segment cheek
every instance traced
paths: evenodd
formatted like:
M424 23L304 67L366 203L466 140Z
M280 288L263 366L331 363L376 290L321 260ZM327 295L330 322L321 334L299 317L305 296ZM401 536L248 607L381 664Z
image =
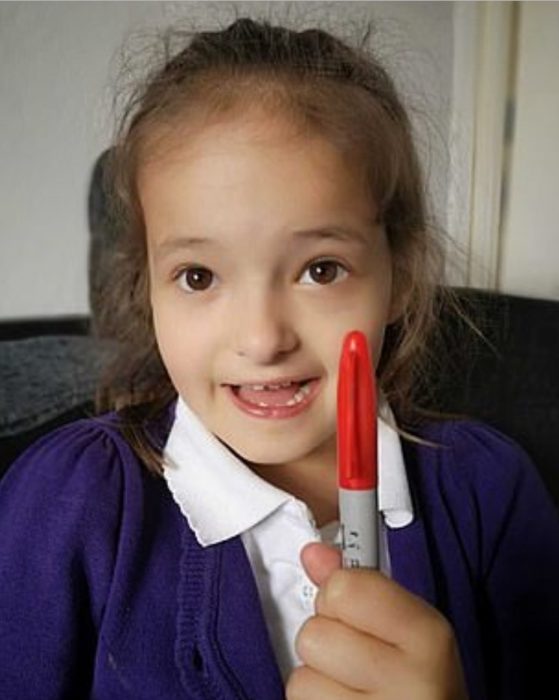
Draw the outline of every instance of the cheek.
M340 353L345 335L352 330L358 330L364 333L367 338L371 352L376 364L381 356L386 326L388 321L389 305L389 297L383 290L373 289L368 289L348 305L347 311L340 315L335 324L330 316L329 323L335 327L332 343Z
M196 402L195 398L200 392L200 388L209 374L207 356L201 355L197 348L186 342L180 337L165 336L159 344L161 357L176 392L188 400Z
M384 340L386 327L390 320L391 306L391 276L387 274L382 280L382 284L376 285L371 291L370 300L367 311L367 318L363 320L363 324L360 329L364 332L368 340L375 366L378 365L382 351Z
M208 383L214 380L214 370L221 345L219 336L221 325L208 320L208 313L189 308L181 296L160 295L154 294L152 298L152 311L155 336L161 357L172 383L179 394L195 403L201 392L206 390Z
M190 324L181 320L168 305L161 305L152 299L152 311L155 336L161 358L174 385L180 391L182 386L188 379L188 375L195 372L198 366L197 351L198 345L191 340L196 335Z
M381 328L376 328L373 333L368 336L373 362L375 367L378 367L381 355L384 342L385 330L384 324Z

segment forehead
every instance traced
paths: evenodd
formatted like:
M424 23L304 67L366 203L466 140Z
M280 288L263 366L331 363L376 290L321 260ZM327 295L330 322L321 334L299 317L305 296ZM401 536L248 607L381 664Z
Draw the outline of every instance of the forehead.
M172 235L189 235L234 236L240 233L259 233L261 238L268 232L317 227L325 223L363 226L376 220L376 211L359 163L343 154L323 137L304 134L279 119L254 115L249 118L235 119L174 136L160 153L145 163L139 172L138 189L149 241Z

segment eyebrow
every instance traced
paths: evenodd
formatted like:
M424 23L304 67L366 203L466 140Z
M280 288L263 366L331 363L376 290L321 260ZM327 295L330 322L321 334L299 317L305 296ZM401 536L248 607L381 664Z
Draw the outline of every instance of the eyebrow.
M296 230L290 235L294 243L302 240L317 241L334 240L365 247L369 246L371 242L371 233L360 229L354 228L334 226L327 226L312 229ZM157 246L155 252L156 258L162 258L178 250L194 248L217 247L222 247L221 242L212 238L192 236L179 236L166 239ZM374 228L376 224L370 227Z

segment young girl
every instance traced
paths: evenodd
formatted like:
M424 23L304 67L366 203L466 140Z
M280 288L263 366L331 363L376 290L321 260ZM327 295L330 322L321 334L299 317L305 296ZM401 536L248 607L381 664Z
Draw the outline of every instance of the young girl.
M13 700L60 698L134 699L221 698L336 700L373 697L406 700L533 698L554 687L553 664L559 645L559 522L555 511L527 457L508 439L478 423L420 421L410 397L434 317L439 245L426 224L422 182L408 119L389 77L373 59L320 31L297 32L241 19L224 31L198 34L133 96L111 159L112 188L118 197L119 248L99 328L119 338L121 351L106 394L116 413L70 425L34 445L7 474L0 491L0 697ZM335 546L337 525L336 456L336 393L338 358L344 334L360 329L368 336L384 401L380 418L381 572L342 570Z

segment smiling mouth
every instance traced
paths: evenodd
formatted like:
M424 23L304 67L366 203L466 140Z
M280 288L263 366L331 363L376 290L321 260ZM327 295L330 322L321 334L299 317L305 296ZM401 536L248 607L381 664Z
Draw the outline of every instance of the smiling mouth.
M269 417L276 418L291 417L305 410L316 396L320 379L316 377L298 382L287 382L279 384L257 385L259 384L227 385L231 396L235 404L245 412L258 417Z
M311 391L311 379L300 382L290 382L274 385L234 385L232 388L236 395L242 400L262 407L269 406L294 406L305 400L309 395Z

